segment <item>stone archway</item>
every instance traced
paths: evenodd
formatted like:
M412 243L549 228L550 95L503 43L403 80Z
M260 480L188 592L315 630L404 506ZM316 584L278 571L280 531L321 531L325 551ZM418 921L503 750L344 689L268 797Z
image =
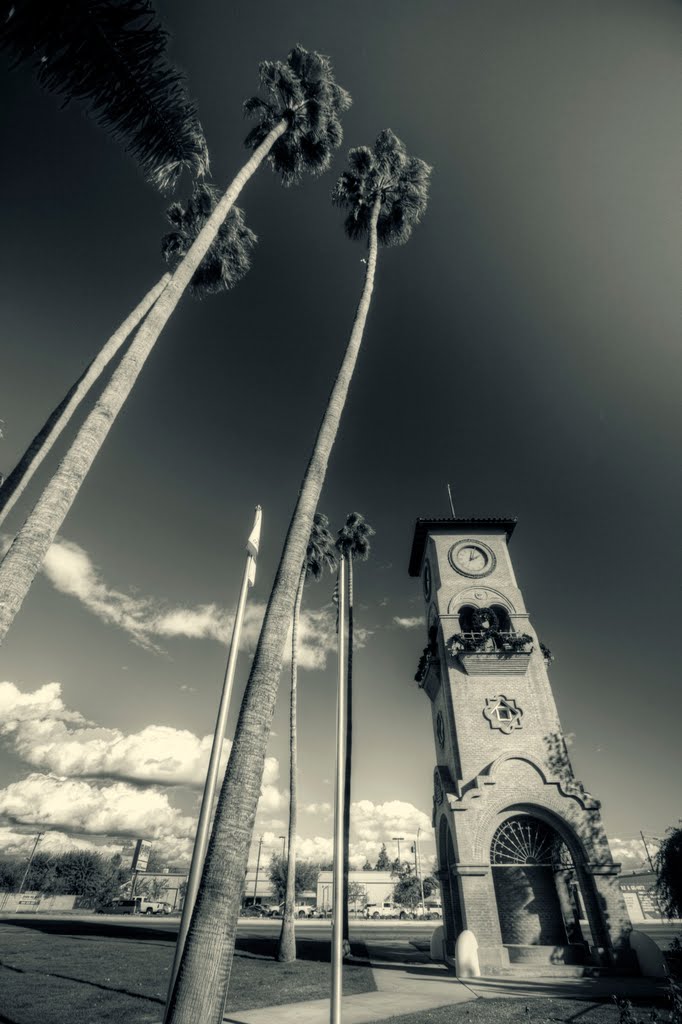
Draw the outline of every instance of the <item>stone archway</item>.
M506 818L497 828L492 838L490 856L502 941L505 945L524 946L566 946L571 940L567 932L565 893L560 894L559 887L562 874L572 869L572 858L559 833L546 821L527 813L517 814Z

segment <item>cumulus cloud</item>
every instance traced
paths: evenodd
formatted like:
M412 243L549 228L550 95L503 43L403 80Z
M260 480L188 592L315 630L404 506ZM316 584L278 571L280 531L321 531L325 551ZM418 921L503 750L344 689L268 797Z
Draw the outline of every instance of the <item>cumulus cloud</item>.
M351 828L358 839L373 842L382 842L395 835L414 836L419 827L429 835L431 834L431 822L429 817L411 803L398 800L389 801L382 804L376 804L369 800L362 800L351 804Z
M115 589L105 582L86 551L75 543L58 538L49 549L43 564L43 572L57 590L78 600L100 620L123 630L139 645L152 652L162 653L158 640L182 637L190 639L210 639L225 644L230 641L235 611L229 611L212 602L193 607L167 607L159 600ZM318 610L303 609L299 629L299 667L310 670L325 668L328 653L336 651L336 612L330 606ZM241 637L241 648L251 653L255 650L266 606L264 602L250 601L246 607ZM355 640L358 647L364 646L371 631L358 627L355 632ZM290 643L286 643L284 652L285 662L290 656Z
M308 804L303 807L304 812L316 815L329 816L331 813L331 804L328 802L324 802L320 803L312 803Z
M0 736L27 764L60 776L109 779L167 786L203 787L206 776L213 734L199 737L187 730L161 725L150 725L135 733L127 734L118 729L100 727L67 708L61 696L61 685L56 682L46 684L32 693L24 693L12 682L1 682L0 687ZM279 763L275 757L266 757L263 784L264 806L275 809L281 805L281 795L274 785L279 776ZM227 739L224 744L222 770L227 762L232 743Z
M120 782L104 785L82 780L60 778L52 775L33 773L27 777L0 790L0 816L11 825L38 826L47 829L87 835L144 837L152 839L166 836L189 837L194 833L195 821L171 806L167 795L156 789L139 787Z
M609 844L614 861L622 864L624 869L629 870L640 868L649 867L645 847L641 838L623 839L616 837L609 837ZM652 858L658 847L658 841L646 838Z
M418 616L406 617L394 616L392 621L398 628L405 629L413 629L425 625L425 620L424 616Z
M63 832L51 831L44 834L37 848L37 852L52 855L79 851L96 853L106 857L110 857L121 852L121 844L104 842L97 843L82 837L72 837ZM35 844L36 832L20 832L10 827L0 827L0 855L22 857L30 855Z

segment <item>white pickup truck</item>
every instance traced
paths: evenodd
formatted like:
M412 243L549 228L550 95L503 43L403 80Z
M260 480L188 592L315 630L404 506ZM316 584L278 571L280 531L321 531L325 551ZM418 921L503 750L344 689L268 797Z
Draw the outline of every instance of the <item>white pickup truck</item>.
M108 913L117 914L143 914L150 915L171 913L171 905L163 901L154 901L141 896L130 898L116 900L110 908L106 908Z

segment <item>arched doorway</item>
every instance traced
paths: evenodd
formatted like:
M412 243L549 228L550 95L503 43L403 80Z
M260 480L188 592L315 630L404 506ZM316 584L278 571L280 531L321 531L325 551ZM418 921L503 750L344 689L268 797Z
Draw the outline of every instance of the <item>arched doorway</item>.
M563 882L566 874L572 872L573 864L568 848L556 830L545 821L528 814L515 814L505 819L494 833L491 845L491 864L502 938L504 945L564 946L575 938L567 934L567 918L571 912L567 902L569 894Z

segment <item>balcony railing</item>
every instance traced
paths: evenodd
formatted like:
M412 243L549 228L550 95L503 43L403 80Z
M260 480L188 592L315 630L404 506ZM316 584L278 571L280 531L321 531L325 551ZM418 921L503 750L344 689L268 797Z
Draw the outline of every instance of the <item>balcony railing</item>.
M528 662L533 650L533 639L530 635L511 630L487 630L487 631L456 633L447 644L452 657L457 657L468 674L525 674Z

